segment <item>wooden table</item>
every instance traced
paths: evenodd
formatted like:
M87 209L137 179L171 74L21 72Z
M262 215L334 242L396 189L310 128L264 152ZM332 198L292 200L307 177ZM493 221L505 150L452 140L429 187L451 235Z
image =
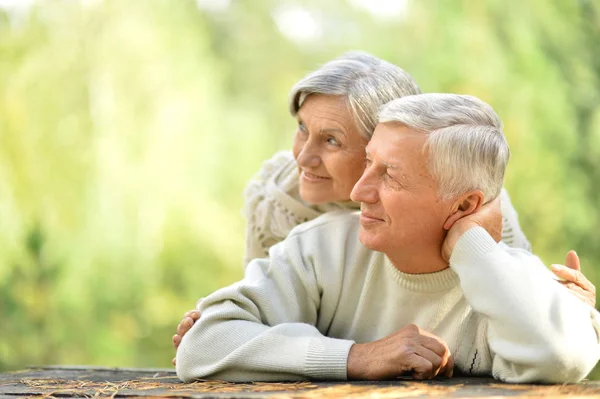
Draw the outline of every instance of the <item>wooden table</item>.
M96 397L136 398L140 397L199 398L267 398L271 399L296 398L308 399L321 398L360 398L369 397L378 398L509 397L517 398L534 397L556 398L579 397L600 397L600 381L587 381L574 385L519 385L503 384L489 378L454 378L449 380L415 381L404 379L380 382L307 382L285 383L254 383L236 384L217 381L201 381L187 384L181 383L172 369L139 369L80 367L43 367L0 374L0 398L39 397L51 398Z

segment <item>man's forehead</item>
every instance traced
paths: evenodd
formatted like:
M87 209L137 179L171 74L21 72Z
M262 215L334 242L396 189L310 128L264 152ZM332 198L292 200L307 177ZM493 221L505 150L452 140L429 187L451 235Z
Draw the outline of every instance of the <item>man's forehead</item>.
M386 123L377 127L370 141L365 148L367 155L375 154L378 155L385 155L391 157L402 154L407 151L412 151L420 149L426 142L428 135L411 129L399 124L391 125Z

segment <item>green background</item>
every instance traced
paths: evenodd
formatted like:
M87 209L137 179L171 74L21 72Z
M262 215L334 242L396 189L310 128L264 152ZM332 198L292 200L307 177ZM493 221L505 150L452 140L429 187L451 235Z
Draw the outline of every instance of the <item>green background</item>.
M385 1L381 0L246 1L238 0L106 0L68 1L0 0L0 371L45 364L77 364L168 368L174 352L170 340L184 311L193 308L197 299L242 277L241 261L244 245L244 221L240 214L244 184L276 150L290 148L295 125L287 110L287 92L296 81L321 64L351 49L362 49L398 65L413 75L424 91L471 93L490 103L502 117L512 153L505 184L520 215L521 226L545 263L561 263L568 249L578 250L586 276L598 286L600 282L600 13L600 0Z

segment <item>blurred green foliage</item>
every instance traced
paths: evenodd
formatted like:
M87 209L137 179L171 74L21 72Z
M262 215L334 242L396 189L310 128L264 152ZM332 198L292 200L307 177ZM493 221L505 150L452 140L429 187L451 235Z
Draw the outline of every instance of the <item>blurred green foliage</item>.
M201 0L55 0L0 7L0 338L0 370L43 364L88 364L167 368L173 355L170 339L184 311L191 309L198 298L241 277L244 225L240 212L244 184L274 151L290 147L294 124L287 111L287 92L294 82L322 63L351 49L365 50L403 67L417 79L423 90L475 94L490 103L502 117L513 154L505 181L535 252L548 263L561 263L568 249L577 248L586 276L599 285L600 243L596 235L600 222L600 3L594 0L468 1L373 1L369 3L396 7L377 13L358 0L304 1L300 2Z

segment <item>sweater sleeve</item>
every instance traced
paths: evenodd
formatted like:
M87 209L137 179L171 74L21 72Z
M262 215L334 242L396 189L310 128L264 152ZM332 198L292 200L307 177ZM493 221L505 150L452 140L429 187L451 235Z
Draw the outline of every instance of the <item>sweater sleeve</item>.
M516 248L520 248L531 252L531 246L520 226L517 212L513 206L507 191L503 188L500 193L502 217L503 217L502 242L511 247Z
M464 234L457 243L450 259L450 265L459 276L464 294L468 302L486 325L479 329L487 335L479 342L486 342L491 355L491 370L494 377L509 382L537 382L560 383L580 381L591 371L600 357L600 347L598 338L600 316L596 310L580 301L565 288L552 279L551 274L537 257L523 250L511 249L502 244L497 244L482 227L477 227Z
M248 264L242 281L217 291L203 300L200 307L202 316L184 337L177 351L177 375L183 382L201 378L234 381L267 381L308 379L346 379L347 357L353 341L325 337L316 327L320 303L320 290L313 267L300 256L300 245L296 235L272 247L269 259L255 259Z

